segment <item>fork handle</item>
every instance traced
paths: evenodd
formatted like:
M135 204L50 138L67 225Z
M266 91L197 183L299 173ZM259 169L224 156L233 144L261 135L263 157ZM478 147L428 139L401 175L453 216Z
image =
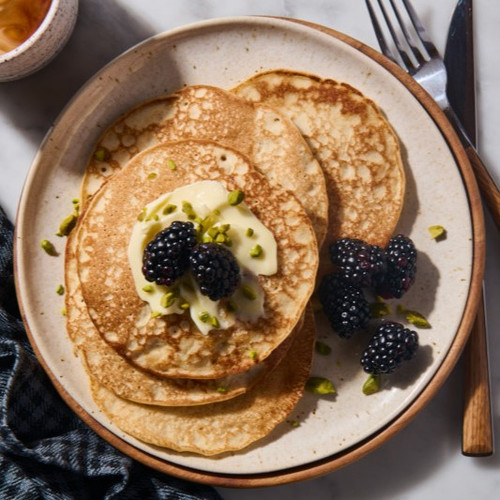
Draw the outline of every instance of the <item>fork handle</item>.
M462 125L451 108L448 107L443 110L451 123L454 127L463 145L473 169L478 186L484 201L498 229L500 230L500 193L499 189L470 140Z
M493 452L493 429L490 394L486 328L484 312L484 299L482 293L477 315L465 350L464 397L464 407L462 437L462 453L467 456L490 456Z

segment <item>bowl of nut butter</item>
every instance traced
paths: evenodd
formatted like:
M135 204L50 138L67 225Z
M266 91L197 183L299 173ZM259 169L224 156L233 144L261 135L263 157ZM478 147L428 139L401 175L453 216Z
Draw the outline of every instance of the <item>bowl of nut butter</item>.
M56 56L66 43L74 28L78 10L78 0L0 0L0 82L15 80L31 74L45 66Z

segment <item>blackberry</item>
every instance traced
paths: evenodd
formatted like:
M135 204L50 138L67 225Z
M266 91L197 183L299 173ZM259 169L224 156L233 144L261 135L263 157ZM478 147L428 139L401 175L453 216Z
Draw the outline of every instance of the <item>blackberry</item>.
M364 328L367 324L370 318L369 304L365 297L361 288L355 285L350 284L334 273L324 276L318 292L320 301L322 303L323 309L333 329L343 338L350 338L356 331Z
M199 286L202 294L208 296L211 300L215 301L232 295L240 283L240 271L239 266L234 256L231 251L222 245L215 243L203 243L196 246L192 251L190 257L190 263L193 275Z
M418 348L418 336L416 332L406 328L401 324L393 322L388 322L380 325L370 340L367 348L363 353L360 361L365 372L375 375L388 374L394 371L403 361L411 359L414 355Z
M385 250L387 262L387 271L382 282L376 286L376 292L384 298L400 298L408 290L415 280L416 269L417 253L413 241L406 236L399 234L391 239Z
M189 266L189 254L192 248L196 245L197 241L196 234L193 223L189 222L174 221L168 228L164 229L157 234L154 239L149 242L144 250L142 272L147 281L151 282L155 282L160 285L171 286L178 278L182 276Z
M375 287L380 283L386 270L386 258L384 252L379 246L367 244L363 241L358 239L344 238L331 245L329 249L331 261L337 266L340 276L348 282L364 287Z

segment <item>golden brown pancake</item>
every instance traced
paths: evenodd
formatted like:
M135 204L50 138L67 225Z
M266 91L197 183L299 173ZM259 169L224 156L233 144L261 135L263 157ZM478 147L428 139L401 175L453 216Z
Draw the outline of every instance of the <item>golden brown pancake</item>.
M172 406L203 404L226 400L244 393L263 378L271 370L275 367L286 353L290 345L292 336L284 341L268 358L242 373L215 380L203 380L175 379L156 376L133 365L120 355L102 339L90 318L82 294L78 276L76 258L77 228L70 235L67 243L66 258L65 300L66 308L67 331L77 350L77 354L82 357L83 364L90 376L120 397L133 401L148 404ZM300 328L300 322L295 329Z
M209 141L183 141L150 148L137 156L111 178L94 196L81 222L77 253L78 269L83 295L90 317L103 339L120 354L139 367L157 375L178 378L219 378L248 370L258 361L249 354L255 352L258 360L263 361L288 337L296 325L313 290L318 263L318 252L314 232L307 214L293 194L270 184L265 177L253 168L247 158L235 151ZM130 234L138 215L146 204L179 187L207 179L220 182L228 191L239 189L245 192L245 202L252 212L274 235L278 248L278 272L271 276L258 276L259 283L265 293L264 316L253 323L238 321L232 328L214 329L206 336L198 330L187 315L151 316L150 307L137 296L127 257ZM166 167L167 158L173 160L177 166L175 172ZM150 173L155 172L157 177L151 178Z
M247 156L257 169L273 183L292 191L303 203L315 229L319 245L324 239L327 227L328 205L325 181L321 168L298 130L284 115L264 104L249 103L220 88L198 85L185 88L170 96L147 102L136 107L109 127L98 142L85 174L82 191L82 201L96 191L104 180L120 169L136 155L153 145L187 139L203 139L215 141L235 149Z
M265 383L260 383L245 394L224 402L190 407L154 407L130 402L120 398L96 382L92 383L93 396L98 405L114 424L129 434L147 443L183 452L192 452L204 455L215 455L234 450L240 450L267 435L286 419L302 396L305 384L310 374L315 336L314 316L309 309L306 313L303 329L295 338L287 356L266 378Z
M295 71L275 70L256 75L238 85L231 92L252 102L266 103L280 111L293 121L303 135L322 167L326 178L329 203L329 220L325 248L338 239L346 237L361 239L370 243L385 246L392 235L399 218L403 202L405 181L398 140L390 125L375 104L350 85Z

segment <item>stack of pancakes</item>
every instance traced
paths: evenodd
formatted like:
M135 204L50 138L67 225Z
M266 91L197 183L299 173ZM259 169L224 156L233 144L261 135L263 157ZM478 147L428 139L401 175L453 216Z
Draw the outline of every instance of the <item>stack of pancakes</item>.
M175 450L212 455L243 448L266 435L286 419L302 395L312 362L315 331L314 314L308 304L315 287L319 268L328 268L320 250L339 237L357 237L383 246L389 239L400 215L404 193L404 178L397 138L376 105L350 86L296 72L274 71L257 75L230 91L199 85L184 88L175 94L141 104L112 124L99 139L82 182L82 213L68 240L66 255L66 305L68 332L88 372L95 402L119 428L145 442ZM264 294L264 314L255 322L239 321L228 329L213 328L207 335L199 331L186 313L155 317L137 294L127 256L130 234L142 208L162 195L202 180L218 181L227 191L240 190L245 193L245 204L272 233L277 243L278 270L274 275L257 277ZM175 170L164 167L169 159L176 164Z

